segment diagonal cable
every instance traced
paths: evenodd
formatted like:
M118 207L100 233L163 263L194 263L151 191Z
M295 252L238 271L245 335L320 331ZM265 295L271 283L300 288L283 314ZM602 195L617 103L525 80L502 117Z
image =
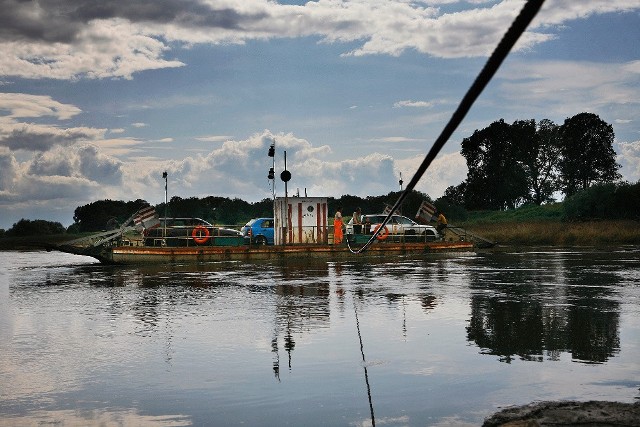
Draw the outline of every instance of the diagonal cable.
M365 251L375 240L380 231L384 228L390 219L408 195L415 187L433 161L456 129L460 124L476 100L495 74L519 38L525 31L542 6L545 0L527 0L523 8L501 40L459 105L428 153L385 219L378 229L371 237L364 246L356 250L352 249L347 238L347 244L352 253L360 253Z

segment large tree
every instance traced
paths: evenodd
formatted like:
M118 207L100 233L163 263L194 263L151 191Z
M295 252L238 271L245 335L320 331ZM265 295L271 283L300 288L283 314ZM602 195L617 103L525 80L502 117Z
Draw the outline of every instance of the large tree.
M558 188L558 167L560 156L560 149L561 143L559 126L547 119L543 119L536 125L535 120L517 121L513 123L512 128L514 138L520 147L519 151L527 179L529 201L539 205L553 200L553 194Z
M561 129L562 139L560 169L562 184L562 189L566 196L570 196L581 190L587 190L592 184L612 182L618 180L621 176L618 172L620 166L615 160L615 153L612 146L615 137L612 126L601 119L598 115L584 112L566 119Z
M522 160L522 146L516 138L513 131L512 126L500 119L484 129L475 131L472 136L463 140L461 154L466 158L468 170L465 193L465 206L469 209L485 209L498 210L516 207L528 198L527 176Z

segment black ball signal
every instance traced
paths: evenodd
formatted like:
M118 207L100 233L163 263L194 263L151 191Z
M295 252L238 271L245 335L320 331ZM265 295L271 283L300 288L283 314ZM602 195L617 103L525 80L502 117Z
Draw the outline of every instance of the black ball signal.
M291 173L287 170L285 169L280 175L280 177L283 182L287 182L290 181L291 177Z

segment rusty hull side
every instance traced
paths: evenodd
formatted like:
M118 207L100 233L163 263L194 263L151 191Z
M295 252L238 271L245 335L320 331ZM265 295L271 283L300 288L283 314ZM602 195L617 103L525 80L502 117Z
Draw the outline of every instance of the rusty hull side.
M274 260L294 258L341 259L362 255L353 255L345 245L322 245L310 244L308 245L271 246L234 246L178 247L174 248L125 246L112 248L109 258L110 262L118 264L178 263L229 261ZM469 242L430 242L426 243L387 243L372 245L363 255L365 256L384 257L390 255L416 255L430 253L439 253L469 251L473 251L473 244Z

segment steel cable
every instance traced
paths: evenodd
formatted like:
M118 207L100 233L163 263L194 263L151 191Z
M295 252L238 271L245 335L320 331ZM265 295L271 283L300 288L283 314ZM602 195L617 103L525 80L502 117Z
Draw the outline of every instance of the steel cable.
M523 34L542 6L545 0L528 0L487 61L485 65L461 101L459 105L428 153L385 219L364 246L356 250L352 249L347 237L347 245L352 253L356 254L364 252L375 240L381 229L383 229L408 195L415 187L433 161L456 129L460 124L476 100L495 74L519 38Z

